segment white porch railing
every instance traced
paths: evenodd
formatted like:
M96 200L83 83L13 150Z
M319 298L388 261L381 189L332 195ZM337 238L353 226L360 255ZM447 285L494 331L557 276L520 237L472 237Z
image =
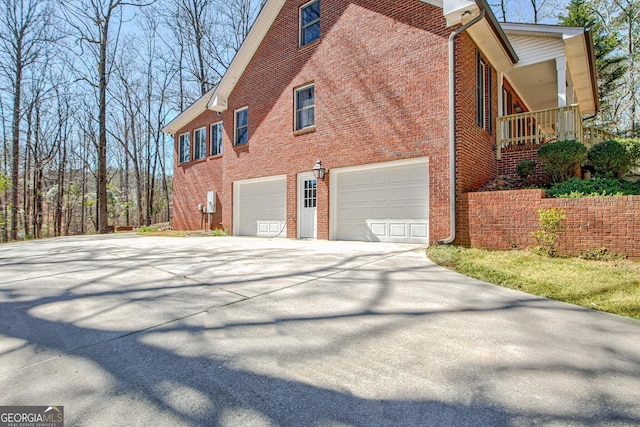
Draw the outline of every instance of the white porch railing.
M588 147L590 147L606 140L617 138L616 135L599 129L591 127L585 127L583 130L583 138L582 142Z
M559 140L572 140L583 141L583 134L582 119L577 105L516 114L497 118L497 155L499 160L503 149L521 150Z

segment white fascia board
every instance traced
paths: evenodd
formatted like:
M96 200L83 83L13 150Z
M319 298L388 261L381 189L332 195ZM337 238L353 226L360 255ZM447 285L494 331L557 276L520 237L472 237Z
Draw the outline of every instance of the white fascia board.
M479 8L475 2L476 1L460 0L443 0L443 15L445 16L448 28L449 27L463 23L463 19L470 19L476 16L479 12Z
M569 70L574 86L574 88L582 114L594 114L598 108L597 92L590 63L586 35L580 37L572 37L565 40L566 59Z
M280 11L286 0L268 0L264 5L246 37L220 82L215 93L212 97L208 105L209 109L219 112L226 111L228 98L236 84L239 80Z
M163 133L173 135L201 114L207 110L207 106L216 88L214 87L188 107L187 109L182 112L161 129Z
M440 8L443 8L443 0L419 0L425 3L427 3Z
M572 27L556 25L538 24L506 23L501 23L501 26L506 34L519 33L523 33L523 35L540 36L564 38L580 35L584 33L584 28L580 27Z

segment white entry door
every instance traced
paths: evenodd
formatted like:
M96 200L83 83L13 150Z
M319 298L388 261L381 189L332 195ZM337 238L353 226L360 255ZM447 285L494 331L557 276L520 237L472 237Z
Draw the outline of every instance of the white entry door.
M317 238L317 182L313 175L307 173L298 175L298 207L299 219L298 224L299 238Z

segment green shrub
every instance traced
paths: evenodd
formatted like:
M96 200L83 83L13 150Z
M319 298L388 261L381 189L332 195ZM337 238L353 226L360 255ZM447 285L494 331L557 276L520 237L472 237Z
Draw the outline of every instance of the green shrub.
M216 237L227 236L228 234L227 230L218 228L211 230L211 234Z
M640 138L618 138L615 140L623 144L631 155L633 160L640 160Z
M588 152L588 159L589 163L594 169L596 176L607 178L620 178L628 174L634 162L631 152L628 150L626 145L619 141L615 140L608 140L597 144L590 148Z
M556 256L557 252L556 247L558 235L563 232L565 228L563 223L567 218L563 210L559 208L553 208L549 209L538 209L539 223L539 229L531 233L538 243L537 250L541 253L551 257Z
M576 178L572 178L566 181L554 184L545 192L548 196L556 198L604 197L609 196L640 195L640 183L634 183L615 179L597 178L587 180L583 180Z
M519 177L528 185L535 172L536 162L532 160L524 160L519 163L516 168L516 172Z
M150 232L154 232L158 231L157 227L147 226L143 226L139 228L138 231L143 233Z
M580 166L584 165L587 155L587 150L585 145L576 141L556 141L542 146L537 152L538 156L542 163L545 171L552 179L555 182L563 181L573 176L576 166Z

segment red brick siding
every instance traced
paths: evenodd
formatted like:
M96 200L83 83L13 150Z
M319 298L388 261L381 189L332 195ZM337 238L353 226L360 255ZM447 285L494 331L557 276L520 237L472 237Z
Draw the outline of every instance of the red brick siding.
M223 204L221 202L222 176L222 156L210 156L211 124L219 122L221 118L211 111L207 111L194 120L187 127L176 134L174 140L174 183L173 212L173 228L183 230L195 230L201 228L202 215L197 208L199 204L206 205L208 191L217 191L217 212L212 217L208 228L219 228L222 221ZM205 126L207 129L207 158L180 164L178 160L178 147L179 135L189 131L191 135L191 154L193 156L194 130Z
M475 90L476 74L475 64L477 47L469 36L464 33L456 39L456 145L456 172L457 176L456 189L456 243L469 245L467 201L463 194L477 189L488 181L496 177L497 168L496 155L494 148L496 142L495 133L495 118L497 114L498 99L497 92L497 72L492 71L492 99L494 123L494 130L492 134L485 130L476 123L476 94Z
M531 149L519 151L503 151L501 155L501 160L498 161L498 175L510 176L514 178L518 177L516 170L519 163L525 160L532 160L536 162L536 167L534 175L532 178L532 184L547 184L551 182L550 178L544 171L537 155L537 147Z
M640 259L640 245L636 244L640 231L640 196L564 199L544 198L544 190L520 190L514 191L468 193L470 242L472 246L490 249L502 249L534 247L536 243L530 233L538 229L538 209L562 208L567 215L566 230L559 238L558 248L561 253L574 255L584 251L605 248L612 253L625 255L630 258Z
M440 9L417 0L389 1L364 1L324 0L322 5L321 40L298 49L298 8L308 0L294 0L286 3L229 98L229 109L223 113L225 133L220 175L223 182L214 181L211 161L189 166L181 165L176 168L185 179L176 179L177 217L183 213L182 205L193 204L183 193L195 191L188 182L203 178L189 175L188 170L193 167L195 175L212 176L204 180L218 185L224 226L232 228L231 183L235 180L282 174L287 174L287 195L288 237L295 237L297 232L297 173L310 171L317 158L321 158L327 170L327 177L318 184L318 238L329 238L329 180L331 168L366 164L425 156L429 158L431 223L430 234L435 240L448 234L447 37L449 33ZM315 83L316 108L315 112L316 132L295 136L293 130L293 89L309 82ZM249 106L249 144L240 148L233 148L234 109ZM190 227L193 221L175 220L176 227ZM190 124L187 129L196 128L197 124Z
M298 8L309 0L292 0L286 2L229 98L229 109L222 114L224 125L224 155L220 158L176 167L176 204L174 225L178 228L191 228L199 222L198 211L193 212L206 188L218 190L220 218L226 229L232 230L232 181L283 174L287 175L287 236L297 236L297 173L309 171L319 157L327 169L326 177L318 183L318 239L329 238L329 183L332 168L360 165L419 157L428 157L430 178L429 199L430 213L430 239L432 243L449 235L448 70L448 36L451 30L446 28L442 10L418 0L322 0L321 40L298 48ZM457 43L459 71L456 76L459 100L456 113L460 120L458 155L458 194L476 189L496 173L495 154L492 149L495 139L475 123L475 112L467 106L475 104L475 88L467 82L475 82L475 47L467 36L462 36ZM294 88L311 82L315 85L315 131L295 136L294 131ZM249 106L249 144L233 148L234 109ZM190 130L220 119L213 113L206 113L184 129ZM497 116L497 85L494 72L493 92L494 117ZM462 241L468 241L465 223L459 219ZM459 212L467 212L462 204Z

